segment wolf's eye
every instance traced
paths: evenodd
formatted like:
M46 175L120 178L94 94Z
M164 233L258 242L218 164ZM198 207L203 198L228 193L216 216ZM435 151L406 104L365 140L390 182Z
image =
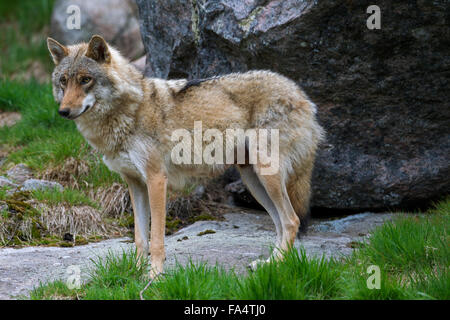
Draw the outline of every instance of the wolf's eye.
M80 79L80 83L83 85L87 84L93 79L90 77L83 77Z
M67 82L67 80L65 76L62 76L60 79L60 83L62 86L66 86Z

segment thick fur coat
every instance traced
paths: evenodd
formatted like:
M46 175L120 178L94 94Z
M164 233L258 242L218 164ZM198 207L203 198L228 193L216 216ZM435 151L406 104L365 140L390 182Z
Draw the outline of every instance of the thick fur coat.
M316 107L296 84L285 77L270 71L252 71L244 73L237 73L196 81L146 78L99 36L94 36L90 42L65 47L52 39L48 39L48 45L56 66L52 76L54 97L60 105L59 111L62 116L74 120L80 132L92 146L104 155L104 161L110 169L119 173L129 185L135 216L135 239L139 254L146 257L148 250L148 225L151 210L151 235L152 275L161 272L164 258L165 201L167 184L179 188L188 177L219 175L228 165L236 165L249 190L273 218L277 231L277 248L274 252L275 258L294 241L301 219L307 216L310 196L310 180L317 148L325 133L316 120ZM266 164L249 162L250 154L248 139L234 142L230 153L242 148L246 151L245 162L223 163L173 163L173 149L188 142L173 141L173 132L181 129L194 135L194 123L201 123L201 130L213 129L225 136L228 129L277 129L279 146L276 173L264 176L260 171ZM192 160L196 151L192 150Z

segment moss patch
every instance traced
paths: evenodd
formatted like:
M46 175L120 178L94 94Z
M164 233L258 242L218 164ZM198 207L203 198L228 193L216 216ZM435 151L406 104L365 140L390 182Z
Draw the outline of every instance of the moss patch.
M216 231L209 229L206 230L201 232L196 235L198 236L202 236L208 234L212 234L216 233Z

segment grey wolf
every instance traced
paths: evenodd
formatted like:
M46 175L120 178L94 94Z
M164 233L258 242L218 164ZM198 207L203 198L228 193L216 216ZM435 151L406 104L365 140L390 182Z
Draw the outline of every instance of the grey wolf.
M235 73L198 81L146 78L100 36L93 36L89 42L65 46L52 39L48 38L48 47L56 67L52 73L53 93L56 101L60 104L59 112L61 116L74 121L78 129L92 147L104 155L104 162L110 169L119 173L128 184L133 206L135 225L135 243L140 257L147 257L150 248L151 260L151 276L162 273L165 256L164 242L166 210L166 191L168 186L180 187L187 177L210 176L221 173L228 165L192 164L175 164L171 159L171 151L176 143L170 139L173 131L182 128L192 130L195 121L202 121L203 129L214 128L224 133L228 128L263 128L279 130L279 170L273 175L263 175L260 171L264 164L235 163L243 181L257 201L265 208L274 221L277 235L276 246L271 258L279 259L281 255L294 241L302 220L308 213L311 190L311 175L317 148L324 135L324 131L316 120L316 107L294 82L276 73L268 71L252 71L244 73ZM234 147L248 150L246 143ZM151 217L150 246L148 236Z

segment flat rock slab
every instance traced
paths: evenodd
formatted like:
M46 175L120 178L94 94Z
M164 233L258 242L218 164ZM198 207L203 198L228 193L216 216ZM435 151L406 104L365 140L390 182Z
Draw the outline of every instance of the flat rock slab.
M247 265L252 261L259 258L267 258L275 238L275 232L273 224L269 216L265 213L258 211L247 211L241 212L237 210L224 215L225 221L199 221L166 238L167 259L166 267L174 266L177 262L184 264L191 259L196 262L203 261L213 264L218 263L228 269L233 269L240 273L247 273ZM92 259L104 256L110 251L117 253L134 248L129 238L119 238L70 248L48 247L29 247L20 249L6 248L0 249L0 299L13 299L19 296L26 296L32 288L43 282L59 279L66 281L70 275L68 270L69 266L79 266L81 273L81 278L84 282L89 276L88 271L92 266ZM348 254L352 252L350 244L354 241L362 240L373 228L392 218L394 214L364 213L339 219L313 220L309 233L300 240L296 240L295 247L304 246L308 255L335 257ZM208 230L215 232L198 235Z

